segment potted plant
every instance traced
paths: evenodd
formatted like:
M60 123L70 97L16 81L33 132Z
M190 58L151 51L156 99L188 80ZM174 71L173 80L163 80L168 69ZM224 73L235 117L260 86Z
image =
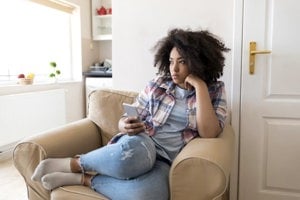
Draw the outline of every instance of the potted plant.
M55 79L55 82L57 82L57 78L61 73L61 72L58 68L57 70L57 66L56 62L51 62L49 63L52 71L51 72L49 75L49 77Z

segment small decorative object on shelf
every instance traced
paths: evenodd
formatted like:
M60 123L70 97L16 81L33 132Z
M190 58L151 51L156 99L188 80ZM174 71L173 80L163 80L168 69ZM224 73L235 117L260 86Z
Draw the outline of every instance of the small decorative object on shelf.
M49 75L50 78L54 78L55 80L56 83L57 81L57 75L58 77L61 73L61 71L55 67L57 67L57 66L56 62L51 62L49 63L51 68L52 68L52 71Z
M29 73L29 74L25 76L26 75L22 73L18 75L18 83L21 85L29 85L33 84L34 76L35 76L34 73Z
M104 6L102 6L100 7L102 8L98 9L97 10L98 15L106 15L107 13L107 11Z
M111 15L112 13L112 8L108 8L107 10L107 14Z

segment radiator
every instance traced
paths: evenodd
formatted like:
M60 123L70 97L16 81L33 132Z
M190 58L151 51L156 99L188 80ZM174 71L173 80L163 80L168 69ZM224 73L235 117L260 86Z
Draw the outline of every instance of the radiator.
M4 95L0 96L0 152L4 153L15 143L25 137L31 136L37 134L42 131L62 125L66 123L66 114L65 89L55 89L51 90L34 92L16 94Z

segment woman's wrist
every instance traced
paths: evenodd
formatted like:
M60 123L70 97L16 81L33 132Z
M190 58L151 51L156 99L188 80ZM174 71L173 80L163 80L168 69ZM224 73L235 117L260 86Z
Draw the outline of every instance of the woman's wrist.
M201 80L197 81L197 85L196 83L194 87L197 92L197 90L200 91L204 91L202 90L206 91L204 90L208 91L208 89L207 85L204 81L200 79Z

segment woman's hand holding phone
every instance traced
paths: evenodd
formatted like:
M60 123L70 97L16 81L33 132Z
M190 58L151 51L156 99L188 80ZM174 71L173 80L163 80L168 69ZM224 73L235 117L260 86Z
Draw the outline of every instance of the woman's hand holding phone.
M119 128L121 132L125 132L129 135L134 135L139 133L145 130L145 126L144 123L139 120L138 113L136 107L133 106L129 104L123 103L124 110L127 114L129 116L121 118L119 122Z

